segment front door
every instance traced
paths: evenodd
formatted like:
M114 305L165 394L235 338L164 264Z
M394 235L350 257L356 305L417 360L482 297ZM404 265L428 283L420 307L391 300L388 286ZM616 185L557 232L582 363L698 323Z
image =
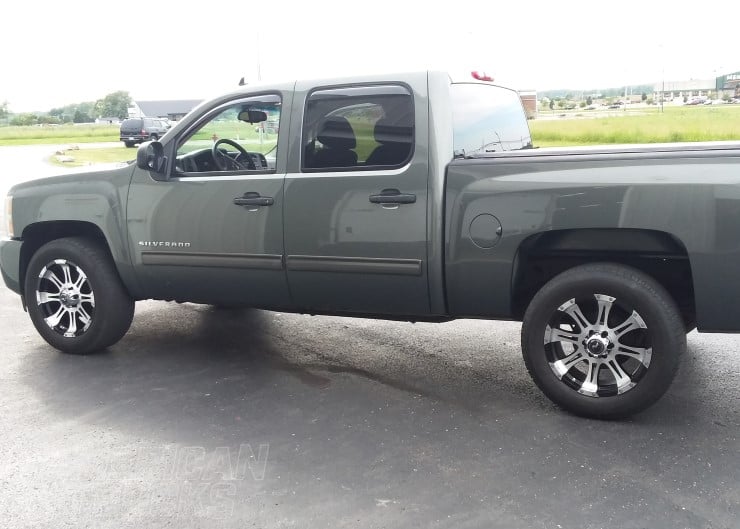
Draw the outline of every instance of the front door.
M280 139L280 117L284 97L279 93L270 93L233 100L210 109L170 145L170 152L176 152L175 164L168 179L157 181L146 171L136 169L130 189L127 215L131 246L140 283L149 297L219 304L285 308L291 305L283 262L283 221L285 156L278 156L287 149L287 138Z
M428 160L425 104L415 112L414 98L425 99L426 94L415 92L407 85L388 83L324 89L306 93L299 83L296 87L293 114L302 116L302 131L300 149L291 153L291 161L296 170L286 176L285 238L287 271L294 303L302 310L321 312L346 312L364 314L422 315L430 313L427 276L427 194Z

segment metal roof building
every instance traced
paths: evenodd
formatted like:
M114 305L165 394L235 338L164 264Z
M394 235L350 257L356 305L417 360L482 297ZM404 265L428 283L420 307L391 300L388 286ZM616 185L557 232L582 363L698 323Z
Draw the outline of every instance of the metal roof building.
M129 117L143 117L166 118L173 121L177 121L183 117L203 101L200 100L162 100L158 101L134 101L129 110Z

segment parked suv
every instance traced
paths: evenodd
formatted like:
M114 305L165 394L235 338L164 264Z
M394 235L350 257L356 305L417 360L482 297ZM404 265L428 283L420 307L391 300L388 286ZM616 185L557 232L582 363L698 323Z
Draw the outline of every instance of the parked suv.
M170 126L166 120L153 118L131 118L123 121L120 128L120 141L124 142L126 147L133 147L135 144L150 140L157 140L169 130Z

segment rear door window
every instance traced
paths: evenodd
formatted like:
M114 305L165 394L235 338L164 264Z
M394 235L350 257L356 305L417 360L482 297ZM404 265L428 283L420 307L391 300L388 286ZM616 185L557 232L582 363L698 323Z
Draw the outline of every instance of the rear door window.
M334 88L315 91L308 96L304 117L302 143L302 170L307 171L331 171L362 170L401 167L409 161L413 153L414 139L414 113L413 98L408 88L400 85L377 85L369 86Z

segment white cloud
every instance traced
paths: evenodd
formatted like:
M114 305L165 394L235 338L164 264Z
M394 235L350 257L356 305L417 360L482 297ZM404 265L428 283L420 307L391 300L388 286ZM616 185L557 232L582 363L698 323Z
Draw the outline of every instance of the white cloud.
M629 0L615 3L571 2L559 4L539 1L518 3L481 1L408 2L380 0L370 2L308 1L263 2L223 0L210 3L186 3L164 0L132 5L99 1L69 0L65 2L44 0L4 6L1 40L0 100L8 100L13 111L26 111L99 98L121 88L139 99L208 97L234 87L243 74L255 80L259 61L263 79L294 79L430 68L458 71L483 69L503 83L520 88L590 88L673 79L704 78L739 69L736 29L740 6L726 1L699 9Z

